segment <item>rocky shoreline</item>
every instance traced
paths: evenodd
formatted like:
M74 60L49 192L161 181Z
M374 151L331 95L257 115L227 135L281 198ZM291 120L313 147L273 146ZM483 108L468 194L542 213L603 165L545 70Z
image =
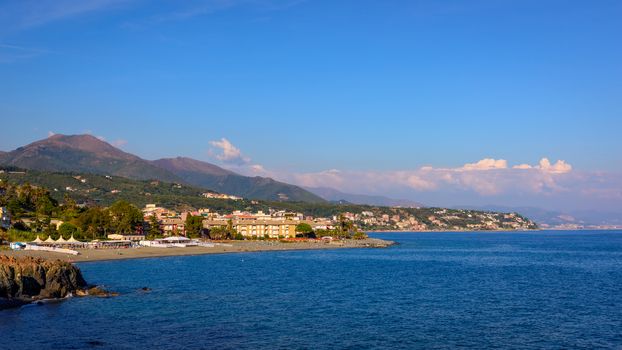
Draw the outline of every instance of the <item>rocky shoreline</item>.
M53 299L62 299L73 295L80 296L111 296L115 295L95 286L89 286L84 279L79 268L68 262L59 260L48 260L29 256L21 257L11 257L0 254L0 310L8 308L21 306L30 303Z

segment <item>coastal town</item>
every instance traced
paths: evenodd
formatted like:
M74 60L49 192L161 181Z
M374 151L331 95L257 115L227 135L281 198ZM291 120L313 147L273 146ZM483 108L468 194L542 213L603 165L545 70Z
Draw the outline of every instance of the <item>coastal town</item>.
M149 222L151 217L155 216L164 235L187 235L185 224L188 218L193 216L201 218L203 228L208 231L214 228L230 225L239 233L246 238L290 238L296 236L296 227L302 223L308 224L314 232L322 233L334 231L344 220L351 223L354 228L366 231L397 231L462 230L509 230L530 229L534 228L532 222L515 213L502 214L489 212L478 212L461 210L433 209L428 217L422 220L400 208L391 208L394 215L386 214L374 209L357 213L345 212L329 217L316 217L302 213L271 209L267 213L260 211L254 213L238 210L225 214L214 212L207 208L199 209L195 211L178 212L151 204L147 204L143 211L145 222Z
M142 210L142 222L129 232L107 234L106 238L139 241L149 235L167 237L192 235L189 231L188 225L190 221L200 221L200 229L192 231L196 237L209 236L210 232L229 226L233 231L244 239L272 239L295 238L297 234L306 233L300 231L301 223L310 226L309 232L328 235L341 225L344 220L352 224L353 228L359 230L424 231L440 229L449 230L507 230L530 229L533 223L514 213L505 214L457 210L451 212L446 209L432 210L433 215L421 220L398 208L391 208L396 213L392 215L377 213L371 210L358 213L346 212L330 217L315 217L298 212L290 212L272 209L268 212L252 212L236 210L230 213L221 214L208 208L181 212L148 203ZM11 215L7 207L0 207L0 226L6 230L12 227ZM33 228L36 222L31 218L20 218L19 227ZM51 219L50 223L58 230L71 224L59 219ZM476 222L463 225L464 220Z
M382 231L431 231L526 230L538 228L534 222L519 214L459 209L420 207L400 207L357 205L346 203L318 203L272 202L249 199L234 195L203 190L179 183L166 183L159 181L137 181L113 176L64 174L28 171L6 171L0 175L0 228L6 232L44 240L51 236L57 239L60 235L84 241L89 240L129 239L134 241L175 236L210 239L288 239L343 235L343 231L359 232ZM47 183L55 187L46 187L30 183ZM146 202L150 199L159 202Z
M443 208L374 206L337 203L270 202L198 189L179 183L166 183L159 181L135 181L107 175L102 176L8 171L0 176L0 243L13 249L74 255L85 254L85 250L115 250L129 248L141 248L141 254L163 248L188 248L185 252L250 251L272 249L313 249L323 247L348 247L387 246L391 243L368 237L367 232L380 231L465 231L528 230L538 228L535 223L519 214ZM53 179L55 186L50 188L29 183L29 179L39 183ZM144 201L148 199L162 199L161 203ZM100 199L105 195L112 196L104 202Z

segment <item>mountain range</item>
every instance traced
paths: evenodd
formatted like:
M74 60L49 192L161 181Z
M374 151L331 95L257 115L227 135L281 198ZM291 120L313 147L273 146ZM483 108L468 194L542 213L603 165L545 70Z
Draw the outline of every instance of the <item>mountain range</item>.
M498 212L517 212L528 217L532 220L545 227L557 227L567 225L593 226L604 225L622 225L622 217L620 213L611 212L589 211L572 211L566 212L549 210L533 207L515 207L495 205L486 205L484 206L456 206L455 209L463 209L480 210Z
M209 163L189 158L178 157L155 160L152 164L169 171L182 179L186 182L194 185L220 192L237 195L245 198L256 199L313 202L324 202L324 199L300 187L293 185L277 181L271 178L255 176L255 177L244 176L219 167Z
M424 205L418 202L404 199L396 199L383 196L379 196L358 194L345 193L332 188L322 187L305 187L305 189L321 197L326 200L334 202L346 202L354 204L361 204L396 207L408 207L412 208L423 207Z
M0 152L0 165L42 171L87 173L118 176L140 180L157 180L189 184L218 192L254 199L281 201L325 202L324 199L300 187L264 177L250 177L238 174L209 163L182 157L149 161L121 150L91 135L66 135L56 134L45 139L37 141L9 152Z
M37 141L9 152L0 155L0 164L7 166L13 166L25 169L65 172L92 173L118 176L141 180L154 179L171 182L179 182L180 178L170 172L134 155L125 152L91 135L63 135L57 134L42 140Z

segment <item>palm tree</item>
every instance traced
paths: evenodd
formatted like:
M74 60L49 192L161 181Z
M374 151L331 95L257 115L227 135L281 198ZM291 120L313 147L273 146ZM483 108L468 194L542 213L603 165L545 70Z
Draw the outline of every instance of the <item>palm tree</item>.
M339 217L339 233L345 237L348 237L350 232L352 231L354 227L352 222L346 218L344 214L340 214Z

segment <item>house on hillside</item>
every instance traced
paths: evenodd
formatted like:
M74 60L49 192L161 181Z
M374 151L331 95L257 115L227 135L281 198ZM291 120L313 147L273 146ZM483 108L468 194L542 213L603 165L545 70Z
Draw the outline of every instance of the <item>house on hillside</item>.
M160 222L160 227L165 236L177 236L179 235L186 236L185 223L186 222L179 217L169 217L167 218L163 218Z

